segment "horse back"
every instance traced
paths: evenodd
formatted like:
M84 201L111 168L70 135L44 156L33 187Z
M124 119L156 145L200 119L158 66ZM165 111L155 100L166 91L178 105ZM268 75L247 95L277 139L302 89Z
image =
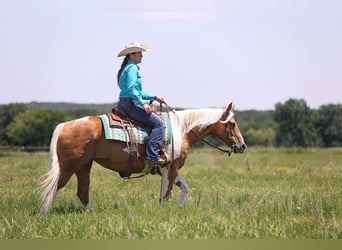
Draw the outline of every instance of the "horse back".
M89 139L93 140L101 137L102 131L102 124L100 120L97 116L89 116L81 118L78 119L65 122L63 131L61 132L60 137L64 137L69 139L74 137L77 141Z

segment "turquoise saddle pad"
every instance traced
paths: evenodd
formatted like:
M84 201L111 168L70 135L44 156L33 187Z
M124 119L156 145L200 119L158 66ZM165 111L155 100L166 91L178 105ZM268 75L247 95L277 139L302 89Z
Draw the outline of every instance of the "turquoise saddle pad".
M109 124L109 119L107 115L105 114L104 114L97 116L101 119L105 133L105 138L111 140L115 140L125 142L130 142L129 135L128 137L128 133L125 129L118 127L112 126L112 128ZM148 134L146 128L141 126L136 126L136 124L133 128L133 132L135 136L136 141L135 143L141 144L145 144L146 140L146 137L148 137ZM162 113L166 127L165 131L164 140L164 144L166 145L171 144L172 138L172 130L170 121L167 112L162 112Z

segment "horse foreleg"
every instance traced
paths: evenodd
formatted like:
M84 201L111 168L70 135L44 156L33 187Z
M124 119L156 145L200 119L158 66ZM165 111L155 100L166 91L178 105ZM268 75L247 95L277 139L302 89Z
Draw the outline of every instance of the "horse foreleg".
M87 165L89 166L84 167L80 170L76 172L77 179L78 183L78 186L77 195L82 203L87 209L92 210L92 208L89 202L89 194L90 176L91 164Z
M178 202L179 205L183 205L188 192L189 192L189 189L187 184L184 180L178 173L178 170L173 173L164 168L163 167L160 171L162 176L161 185L160 199L160 203L164 202L162 201L171 197L172 185L174 184L178 186L181 190L181 194L179 199ZM170 178L170 174L174 176L173 178Z
M189 189L187 184L184 180L180 175L177 175L175 179L174 184L175 184L181 189L181 193L180 197L178 201L178 203L180 206L183 205L188 192L189 192Z

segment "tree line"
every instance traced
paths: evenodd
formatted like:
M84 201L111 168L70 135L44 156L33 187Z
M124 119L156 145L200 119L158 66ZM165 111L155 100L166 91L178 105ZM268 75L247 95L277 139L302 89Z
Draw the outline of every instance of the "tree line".
M235 111L235 116L238 124L248 146L303 147L337 147L342 146L342 104L331 104L323 105L317 109L310 109L304 99L294 99L292 98L283 103L276 103L275 110L265 111L250 110L244 111ZM36 146L45 147L49 146L53 130L58 123L78 118L89 115L95 115L109 112L115 104L89 104L55 103L34 103L23 104L25 103L12 103L0 106L0 146ZM212 136L207 139L213 143L218 143ZM199 147L205 144L197 143Z

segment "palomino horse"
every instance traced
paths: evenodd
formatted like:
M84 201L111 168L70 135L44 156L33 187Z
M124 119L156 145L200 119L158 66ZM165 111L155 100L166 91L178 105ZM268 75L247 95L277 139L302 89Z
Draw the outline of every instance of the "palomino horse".
M57 125L53 134L50 147L50 169L45 178L41 186L42 190L41 195L42 203L40 212L43 214L48 212L51 206L53 199L59 190L65 186L73 174L76 174L78 185L77 195L82 203L86 208L91 209L89 201L89 196L90 174L92 162L95 161L104 167L119 172L123 172L127 167L127 163L129 159L129 149L127 143L119 141L109 140L105 139L102 123L99 117L95 116L84 117L84 118L70 121ZM159 169L162 180L160 196L160 202L165 199L170 197L173 184L177 185L181 189L181 193L178 203L183 204L189 189L187 184L179 174L179 170L184 164L191 146L198 141L209 135L213 135L226 144L231 150L221 150L227 152L242 153L247 148L234 117L232 102L224 109L197 109L172 112L168 112L173 132L173 143L166 146L166 152L173 158L170 166ZM144 158L145 152L145 145L140 144L138 148L139 157L136 166L131 167L133 173L141 173L145 168L146 162Z

